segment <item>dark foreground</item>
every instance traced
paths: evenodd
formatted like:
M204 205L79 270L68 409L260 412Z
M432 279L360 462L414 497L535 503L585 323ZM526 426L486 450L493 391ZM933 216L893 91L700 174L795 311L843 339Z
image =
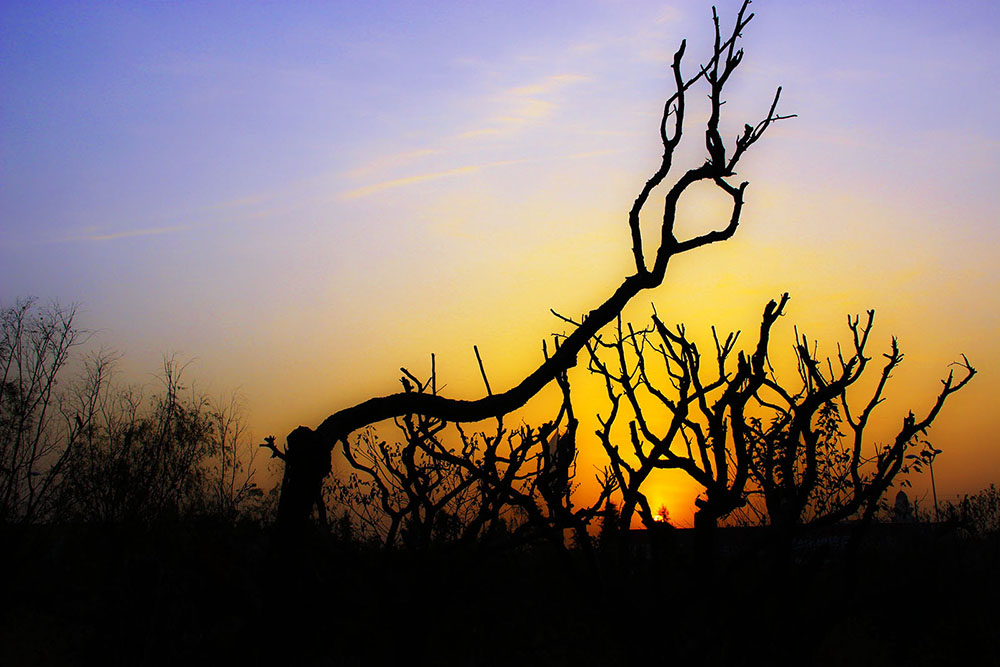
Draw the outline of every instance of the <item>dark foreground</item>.
M998 540L971 540L945 527L916 531L900 540L869 539L854 555L828 545L795 554L783 564L765 548L725 549L712 568L698 562L682 545L657 558L635 557L625 569L617 549L604 549L597 562L541 549L473 556L456 554L391 554L322 542L293 552L278 548L268 530L191 523L143 530L81 528L2 530L1 665L230 665L636 665L1000 665L1000 598Z

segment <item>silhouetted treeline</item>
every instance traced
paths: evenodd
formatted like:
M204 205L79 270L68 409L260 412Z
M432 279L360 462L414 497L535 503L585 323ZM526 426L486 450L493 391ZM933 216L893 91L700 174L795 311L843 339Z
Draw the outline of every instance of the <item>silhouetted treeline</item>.
M894 339L871 392L859 395L853 388L869 368L868 344L875 316L847 318L853 347L830 360L819 357L816 343L796 333L797 377L782 378L769 362L771 330L788 303L788 294L764 307L758 336L746 352L739 350L740 331L722 338L713 330L714 351L703 354L683 326L668 327L654 313L652 326L639 330L621 323L588 343L588 370L606 387L607 407L601 410L596 438L607 456L607 465L597 473L598 493L584 501L576 490L578 431L569 376L565 372L556 378L563 398L552 420L535 427L524 423L509 428L510 418L499 418L487 429L415 414L396 419L393 428L365 429L342 442L342 454L314 504L321 531L330 531L327 509L333 510L337 531L390 548L415 550L545 542L558 551L574 547L588 555L614 529L621 544L629 542L634 516L651 532L668 522L665 510L655 513L647 496L649 479L658 471L669 469L686 472L702 489L693 500L701 561L707 568L716 551L714 535L720 525L769 526L770 547L787 553L793 541L812 531L850 520L858 540L869 523L890 513L888 490L908 486L907 474L921 472L938 453L925 436L948 398L972 380L976 370L963 359L960 378L950 373L923 413L906 415L896 436L886 446L874 442L865 430L875 410L884 400L892 371L903 361ZM433 365L427 381L403 369L404 393L436 395L438 382ZM270 442L276 457L287 454Z
M522 423L510 428L501 417L488 429L475 430L418 414L395 419L396 438L385 430L366 429L342 444L348 472L337 471L313 500L323 533L351 543L376 542L388 549L506 549L542 541L557 551L594 549L599 516L606 536L611 499L621 497L615 528L626 543L635 511L648 529L657 523L642 487L652 470L678 467L703 484L705 496L696 500L701 533L724 521L786 528L828 525L838 519L873 517L898 474L921 464L917 434L925 431L948 395L970 379L972 368L959 383L949 379L927 417L908 419L893 445L871 455L863 453L865 424L901 355L894 346L875 392L859 415L851 413L845 389L862 375L871 321L849 320L856 348L853 358L841 358L842 373L826 376L804 337L797 345L801 387L787 388L766 365L769 331L788 298L767 305L753 354L740 354L734 373L727 366L739 334L716 341L713 377L705 377L700 353L681 327L671 331L655 315L651 329L618 331L589 345L590 371L605 381L610 407L597 434L610 460L598 477L600 493L583 505L576 492L577 422L567 373L556 377L563 398L552 420L535 427ZM247 440L237 401L220 405L184 389L178 364L166 360L155 391L113 384L111 355L74 356L86 334L74 325L75 310L23 301L3 309L0 408L0 519L13 524L80 522L138 525L203 516L226 522L267 520L271 505L254 481L254 446ZM437 395L437 377L434 369L424 382L404 370L404 392ZM644 412L651 401L673 417L658 435ZM629 418L628 431L612 431L615 421ZM278 457L284 453L271 441L268 446ZM965 515L978 505L969 500Z
M221 403L189 391L182 385L182 368L172 359L165 360L155 390L114 383L114 356L107 353L77 354L89 334L75 325L76 308L42 307L30 298L0 310L0 523L15 524L82 522L145 524L196 516L210 516L233 522L240 516L262 518L263 494L254 481L254 447L246 441L245 426L237 399Z
M869 516L890 522L864 535L859 521L776 541L769 526L718 529L710 562L699 539L668 524L665 508L653 515L648 530L631 531L614 499L621 497L613 466L599 475L602 492L586 506L575 498L577 424L567 376L559 376L562 402L550 422L470 431L417 415L397 420L395 440L386 429L362 431L346 448L353 476L335 475L314 509L327 519L295 540L269 526L267 497L253 483L253 463L235 402L220 407L182 388L179 366L168 360L154 392L113 385L107 355L71 363L82 336L73 326L73 311L23 302L4 310L2 421L4 519L0 524L0 662L7 664L347 664L429 663L458 665L563 664L632 665L638 661L686 664L935 664L998 655L995 636L997 577L1000 554L1000 495L994 486L941 509L938 523L900 499ZM816 422L831 452L838 424L827 401ZM637 332L619 333L609 350L645 349ZM404 384L412 392L435 391L434 373L426 382L405 373ZM628 380L643 382L648 366ZM834 456L820 469L837 470Z

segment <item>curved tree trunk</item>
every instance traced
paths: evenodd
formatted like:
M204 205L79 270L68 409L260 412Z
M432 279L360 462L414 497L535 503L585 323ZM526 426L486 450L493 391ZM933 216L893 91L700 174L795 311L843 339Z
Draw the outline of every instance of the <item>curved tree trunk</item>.
M718 128L723 85L741 61L743 53L734 44L753 15L746 13L748 1L740 9L734 29L724 42L715 16L715 38L713 55L698 73L686 79L681 75L681 60L687 45L682 41L671 66L676 91L666 100L659 131L664 150L661 164L642 189L629 213L628 220L636 273L627 277L605 302L589 313L544 363L508 391L473 400L455 400L432 394L408 392L373 398L330 415L315 431L301 426L290 435L281 492L278 523L297 526L308 522L318 493L316 489L330 469L330 455L338 442L345 442L351 432L368 425L409 414L418 414L453 422L473 422L504 415L519 408L562 373L576 365L577 356L593 336L618 317L627 304L639 293L662 284L671 257L733 236L739 224L746 182L734 187L724 179L735 175L735 168L742 155L774 121L788 117L775 114L781 88L777 90L766 117L754 126L746 125L729 157ZM652 268L647 267L638 217L654 188L661 184L671 169L674 150L681 140L684 123L686 90L703 78L710 88L711 113L706 130L707 162L682 174L666 194L659 240ZM710 181L731 197L733 204L731 218L724 228L681 241L673 234L678 201L687 188L700 181Z

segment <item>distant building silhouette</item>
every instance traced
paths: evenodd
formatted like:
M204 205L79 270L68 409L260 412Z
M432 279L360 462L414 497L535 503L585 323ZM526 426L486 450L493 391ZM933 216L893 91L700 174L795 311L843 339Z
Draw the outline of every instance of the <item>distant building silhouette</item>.
M892 519L893 523L912 523L915 519L913 508L905 491L900 490L896 495L892 513Z

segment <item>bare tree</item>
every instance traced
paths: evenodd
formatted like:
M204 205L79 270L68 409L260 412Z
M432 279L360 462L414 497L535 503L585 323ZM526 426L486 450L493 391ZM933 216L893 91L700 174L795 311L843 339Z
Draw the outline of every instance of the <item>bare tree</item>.
M205 499L205 512L212 516L232 522L247 513L251 506L262 498L263 494L254 479L256 472L256 455L260 450L249 441L243 408L237 396L233 394L227 401L213 402L209 408L208 419L210 424L208 458L201 465L206 468Z
M682 470L704 488L704 497L696 499L695 525L701 535L711 532L721 518L744 504L755 443L747 426L747 408L767 379L767 353L770 330L789 300L786 293L778 302L770 301L764 309L758 341L751 355L739 352L734 371L729 362L740 334L736 331L721 341L713 327L714 363L705 368L698 346L687 337L684 326L668 329L654 312L653 327L636 332L630 324L626 335L619 321L615 338L607 342L598 335L588 347L591 371L602 378L611 407L597 433L609 457L612 473L622 493L621 525L626 531L636 510L648 529L657 521L642 487L654 471L670 469ZM623 453L611 431L620 413L623 396L633 417L628 424L628 453ZM658 374L667 378L671 389L662 389L657 382ZM656 409L666 414L664 419L654 419L651 414ZM607 349L614 361L606 362L602 357Z
M78 414L66 422L60 413L57 387L72 350L83 342L87 334L75 325L76 306L39 308L35 299L27 298L0 310L0 522L32 522L46 513L65 466L85 426Z
M611 407L598 432L623 498L621 521L625 529L636 511L648 528L656 521L642 487L655 470L680 469L701 485L705 495L696 499L695 527L703 547L711 549L710 533L722 518L736 511L753 514L776 529L778 536L789 539L794 529L827 525L856 515L869 521L899 473L921 466L929 451L911 453L927 444L918 437L926 434L948 397L965 386L977 372L964 357L956 365L963 370L960 379L950 372L933 404L921 419L909 412L891 443L874 446L864 433L875 408L882 403L887 382L903 357L894 338L876 386L860 412L851 409L847 390L860 379L870 360L865 354L875 312L870 310L864 325L857 316L848 320L854 350L819 363L813 343L795 333L800 386L794 390L778 379L767 358L771 328L788 302L788 294L765 307L755 349L748 357L740 352L734 370L729 363L740 332L720 340L713 327L714 363L706 368L697 345L689 339L682 325L671 331L654 313L652 327L637 332L630 325L608 342L598 335L589 346L591 371L602 378ZM622 413L623 396L632 417L628 425L628 447L620 448L611 429ZM665 377L670 385L666 390L656 379Z
M454 425L454 438L445 432L447 422L422 415L406 415L393 421L404 439L391 445L378 437L374 428L367 428L344 447L344 457L353 470L347 480L333 479L334 498L345 506L389 548L401 534L408 547L423 548L434 542L471 545L494 534L509 534L513 542L542 537L564 547L563 530L574 530L578 540L586 540L587 526L613 486L593 506L574 508L571 499L575 470L575 436L577 423L573 414L568 381L563 374L557 381L563 392L563 403L555 419L536 428L524 424L513 430L506 429L500 417L492 431L468 432L459 424ZM423 383L404 369L403 390L417 392L437 391L434 374Z
M442 448L450 454L483 466L484 450L494 450L503 442L504 430L498 429L499 439L476 433L468 436L463 433L457 445L449 446L440 441L440 432L419 432L402 424L402 442L388 442L380 438L374 427L360 431L344 453L352 470L346 480L334 475L330 483L332 499L355 517L365 534L376 537L388 549L401 542L409 549L425 549L433 545L452 544L473 540L511 517L500 511L494 513L490 500L491 488L456 464L430 453ZM515 466L520 462L514 450Z
M72 353L89 335L74 324L77 307L39 307L34 299L24 299L0 312L0 523L58 521L70 518L101 521L150 521L170 514L200 512L233 520L261 496L253 480L256 449L244 437L245 427L235 398L228 405L214 404L202 396L186 392L181 383L183 368L171 359L164 360L160 390L148 395L139 387L113 385L115 355L101 351L71 362ZM69 365L79 366L77 374L70 373Z
M797 333L795 349L800 385L794 393L770 375L754 399L767 414L747 421L753 443L750 471L769 523L785 532L798 525L822 526L856 515L870 521L886 491L908 466L921 465L933 448L916 455L913 451L927 444L919 438L927 432L949 396L963 388L977 372L965 357L953 365L962 370L959 378L951 371L942 382L942 389L927 412L920 419L910 410L892 441L882 445L871 442L865 432L876 407L883 402L885 389L892 373L904 359L894 336L875 389L859 411L851 407L847 392L861 377L871 360L865 353L874 319L874 310L869 310L864 324L859 317L847 318L854 348L846 355L838 349L837 358L819 361L814 343Z
M627 218L635 269L605 301L589 312L541 365L509 390L472 400L458 400L427 392L405 392L374 398L333 413L314 430L301 426L288 435L286 451L280 453L285 465L278 511L278 524L289 527L307 525L325 477L330 471L330 454L337 443L346 443L352 432L374 423L407 415L419 415L451 422L473 422L500 417L520 408L544 387L574 367L588 340L617 318L625 306L639 293L661 285L672 257L730 238L739 226L747 183L731 184L740 160L774 122L787 117L776 112L781 90L777 91L762 121L746 125L728 148L720 130L724 87L743 59L743 50L736 47L742 31L753 18L746 0L739 10L732 30L725 35L713 8L714 40L711 56L692 76L681 73L686 44L683 40L673 57L671 67L673 91L665 102L658 130L664 153L659 164L637 196ZM647 250L640 226L640 212L646 207L655 188L664 183L673 168L673 157L684 133L689 89L702 82L708 89L710 112L705 129L706 161L681 173L668 188L663 199L662 220L653 253ZM712 183L733 201L728 223L715 230L689 238L678 238L675 232L678 201L696 183Z
M215 446L213 417L209 400L187 391L181 382L183 370L173 359L165 359L161 378L162 389L147 396L141 388L133 386L115 387L110 382L110 362L102 357L91 364L91 373L76 397L81 410L82 433L66 468L62 491L64 502L78 519L103 522L149 523L202 510L206 504L205 497L214 494L206 466Z

